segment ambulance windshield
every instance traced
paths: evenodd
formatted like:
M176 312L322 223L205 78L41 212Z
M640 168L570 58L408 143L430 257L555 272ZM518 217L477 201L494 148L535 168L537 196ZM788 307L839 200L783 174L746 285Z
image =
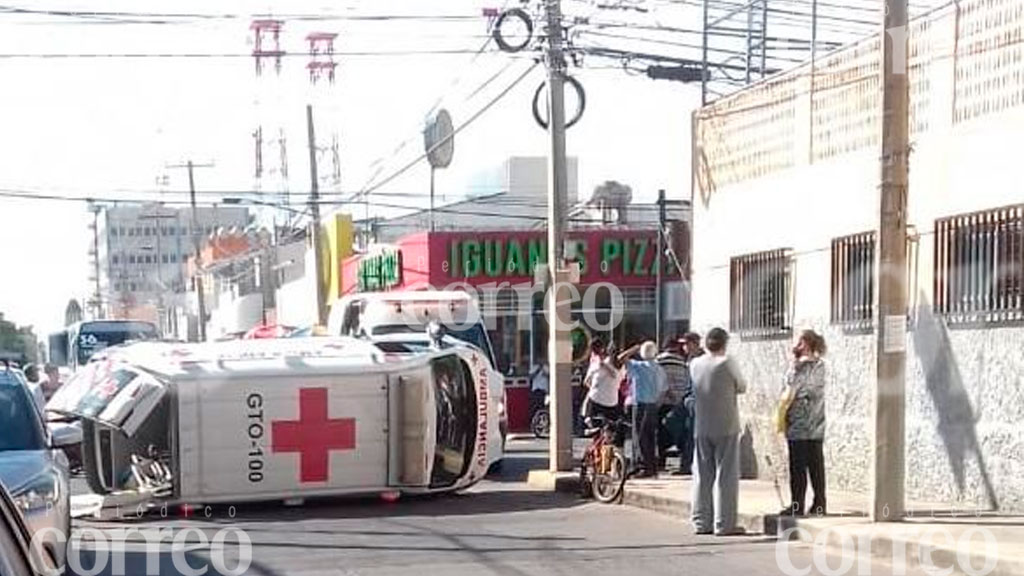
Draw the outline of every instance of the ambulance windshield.
M472 460L477 426L477 418L475 384L471 373L465 363L454 354L434 361L433 368L436 402L436 445L431 482L432 489L451 486L465 474Z
M445 333L453 338L477 347L486 355L491 364L495 366L491 344L486 330L481 322L466 326L445 326ZM372 329L372 335L376 337L398 334L414 334L419 335L427 332L427 325L385 325L377 326Z

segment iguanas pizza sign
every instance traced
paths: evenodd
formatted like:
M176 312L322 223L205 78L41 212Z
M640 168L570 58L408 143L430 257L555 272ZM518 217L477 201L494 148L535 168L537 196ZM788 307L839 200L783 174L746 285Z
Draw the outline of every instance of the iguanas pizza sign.
M546 263L548 249L546 232L530 232L509 233L436 234L431 237L431 278L435 283L441 279L451 282L461 281L475 285L506 281L515 284L532 281L536 267ZM609 282L619 286L654 284L659 264L665 265L664 259L657 258L656 232L652 230L617 230L570 233L565 248L566 258L579 263L581 270L581 284ZM435 253L443 248L444 259L437 263Z
M430 287L437 289L453 288L460 284L481 287L506 283L513 286L534 283L536 267L546 264L548 251L546 231L520 231L424 232L410 235L388 245L376 246L367 253L345 262L346 291L420 290ZM602 229L570 232L565 247L567 258L580 264L581 272L580 285L608 283L621 287L654 286L659 263L666 266L665 273L670 277L677 273L667 258L657 259L656 230Z

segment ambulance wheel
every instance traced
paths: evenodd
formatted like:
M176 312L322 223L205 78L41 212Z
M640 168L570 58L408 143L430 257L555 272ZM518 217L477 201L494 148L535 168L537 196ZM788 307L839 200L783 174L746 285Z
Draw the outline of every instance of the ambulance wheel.
M82 418L81 422L83 437L81 448L81 453L82 467L86 481L90 489L94 494L103 495L111 493L103 484L99 475L100 466L97 461L96 428L93 422Z

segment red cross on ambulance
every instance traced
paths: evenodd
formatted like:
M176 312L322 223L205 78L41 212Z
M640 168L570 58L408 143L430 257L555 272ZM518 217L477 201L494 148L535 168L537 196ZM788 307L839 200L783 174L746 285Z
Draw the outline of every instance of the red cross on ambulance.
M299 461L300 483L328 482L330 467L330 454L334 451L348 451L356 449L356 420L352 418L330 418L328 412L328 388L301 388L299 392L299 420L271 420L271 453L297 453Z

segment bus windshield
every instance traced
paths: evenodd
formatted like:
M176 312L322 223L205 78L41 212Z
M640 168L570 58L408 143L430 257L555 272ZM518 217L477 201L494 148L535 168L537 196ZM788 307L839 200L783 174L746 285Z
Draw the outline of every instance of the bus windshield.
M477 423L475 384L468 367L456 356L452 355L436 360L433 364L433 378L435 387L436 407L436 445L430 485L433 489L450 486L460 479L467 471L472 460Z
M130 321L99 321L83 323L79 329L73 346L76 361L79 366L87 364L93 355L106 348L119 345L134 340L144 340L157 338L157 331L156 326L148 322Z

